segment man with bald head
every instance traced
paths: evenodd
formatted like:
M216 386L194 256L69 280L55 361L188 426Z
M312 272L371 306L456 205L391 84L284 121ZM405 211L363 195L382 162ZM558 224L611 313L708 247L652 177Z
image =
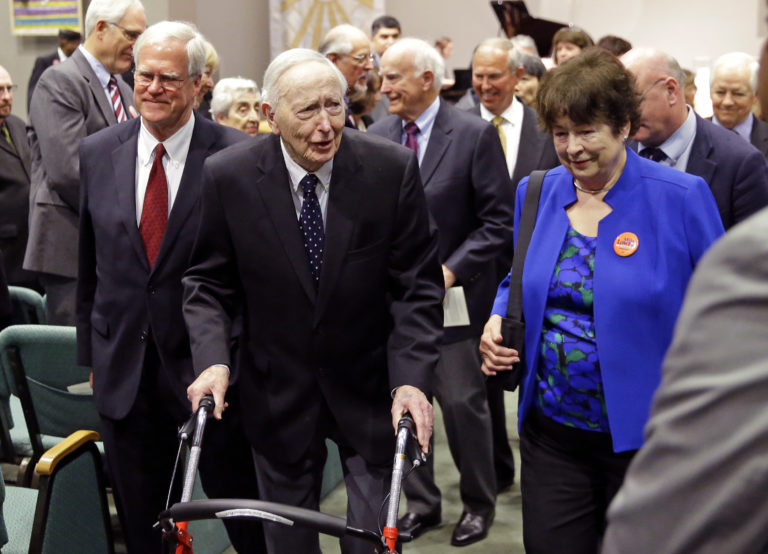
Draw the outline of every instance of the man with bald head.
M104 128L127 120L133 107L132 91L119 75L131 68L133 44L146 27L144 8L140 0L93 0L88 7L85 20L85 42L65 61L45 70L33 92L29 113L30 123L29 137L32 154L29 237L23 268L38 272L47 296L46 309L47 323L57 325L75 325L75 291L77 272L77 232L79 220L78 208L80 184L77 148L83 138Z
M232 147L206 160L199 227L189 269L184 277L186 322L190 332L194 365L198 378L187 391L195 407L203 394L212 393L216 401L216 417L220 417L228 384L237 378L247 433L252 444L262 498L317 510L328 438L338 443L348 496L347 525L377 530L381 507L388 490L395 444L393 427L406 411L413 416L422 448L426 450L432 430L432 407L427 398L438 353L443 293L436 232L429 218L415 154L375 136L344 129L344 97L348 81L330 60L311 50L295 49L281 53L270 64L264 76L262 110L273 133ZM320 554L317 532L266 523L265 532L270 553ZM368 554L374 546L360 539L344 537L341 552ZM234 319L242 315L239 356L232 358L230 340Z
M722 55L714 63L710 83L710 94L714 114L712 120L715 124L734 131L762 152L764 156L768 156L768 124L754 116L752 110L757 102L757 88L759 64L756 59L748 54L740 52L733 52Z
M0 248L3 256L8 284L37 288L34 274L24 271L22 265L28 234L29 192L30 186L30 151L28 146L24 121L11 113L16 86L7 70L0 65Z
M635 78L637 90L641 97L641 121L637 132L633 138L638 142L640 155L685 172L700 176L709 184L726 230L759 210L768 204L768 171L764 157L753 147L737 137L734 133L701 118L685 103L683 87L684 74L676 60L666 53L651 48L639 48L631 50L620 58Z
M366 89L366 72L374 68L370 40L364 32L358 28L348 24L341 24L329 30L320 45L319 52L326 57L341 71L347 82L347 87L344 98L346 110L345 115L345 127L357 128L348 107L350 95L354 92L364 93Z

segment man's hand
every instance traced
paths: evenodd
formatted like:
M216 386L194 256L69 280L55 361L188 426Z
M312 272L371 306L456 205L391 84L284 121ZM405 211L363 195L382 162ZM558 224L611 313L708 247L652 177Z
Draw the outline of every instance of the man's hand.
M212 395L215 401L214 416L217 420L221 420L223 412L228 405L224 400L225 393L228 387L229 377L229 371L227 367L222 365L214 365L205 369L187 389L187 396L192 405L192 411L196 412L202 397L208 394Z
M398 429L398 423L402 416L409 412L416 426L418 441L423 452L427 454L429 447L429 441L433 431L434 414L432 406L422 391L413 386L407 385L403 385L396 389L391 411L393 427L396 434Z
M483 361L481 368L484 374L491 376L496 375L496 371L507 371L513 369L513 365L520 361L517 350L505 347L500 344L502 340L501 327L502 318L498 315L492 315L486 324L481 338L479 348Z
M89 384L91 388L92 389L93 389L93 385L94 373L92 369L91 369L89 373Z
M446 266L442 264L443 277L444 275L445 288L446 290L453 286L456 281L456 277L454 273Z

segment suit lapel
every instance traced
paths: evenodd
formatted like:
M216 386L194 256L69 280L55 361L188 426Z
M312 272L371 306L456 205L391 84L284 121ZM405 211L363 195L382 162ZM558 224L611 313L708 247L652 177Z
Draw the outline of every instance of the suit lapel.
M121 143L112 153L112 161L115 178L115 186L117 194L119 214L135 252L146 270L149 271L149 265L137 223L135 188L137 148L140 120L136 119L129 124L122 127L118 137Z
M356 178L359 172L360 161L351 147L350 140L342 134L341 145L334 158L325 228L326 232L323 263L319 287L317 308L315 312L316 322L325 309L332 291L339 276L356 222L359 209L358 198L360 191Z
M316 298L316 292L308 261L289 188L290 182L283 158L279 137L271 134L267 139L269 146L260 150L261 163L257 164L264 174L256 180L256 188L259 192L276 230L277 234L307 296L314 302Z
M25 171L28 177L30 176L30 165L31 163L29 149L30 148L26 147L27 143L26 128L22 121L18 120L15 121L10 118L6 119L6 120L11 138L15 146L16 154L21 160ZM6 141L2 140L1 143L11 151L10 145L8 145Z
M77 64L81 74L88 84L95 101L102 115L109 125L113 125L117 123L113 108L109 103L103 88L100 83L96 75L84 55L76 49L73 53L72 58L73 62Z
M453 128L446 113L448 109L447 105L441 100L440 105L430 136L426 151L421 164L420 173L425 187L428 186L431 177L435 171L452 140L451 135Z
M692 145L688 163L686 169L687 173L696 175L701 177L711 186L711 179L716 169L717 165L715 162L709 159L713 150L713 146L709 135L702 122L701 118L696 115L696 134Z
M200 117L196 117L184 169L174 203L170 211L166 228L153 269L154 272L162 263L184 225L200 195L200 184L202 177L202 170L204 162L209 154L211 146L215 139L214 129L203 129L204 124Z
M520 140L516 159L515 168L512 177L512 183L515 188L520 179L530 174L530 172L539 167L542 147L542 142L536 130L536 125L535 116L530 109L524 106L523 118L522 120Z

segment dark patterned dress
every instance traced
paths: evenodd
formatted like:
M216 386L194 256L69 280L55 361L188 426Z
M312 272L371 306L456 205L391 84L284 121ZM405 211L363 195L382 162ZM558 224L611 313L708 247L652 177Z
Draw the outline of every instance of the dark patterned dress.
M597 237L585 237L569 226L550 284L540 346L540 355L537 373L537 407L543 415L566 426L607 433L609 429L595 335L593 304L593 285L594 261Z

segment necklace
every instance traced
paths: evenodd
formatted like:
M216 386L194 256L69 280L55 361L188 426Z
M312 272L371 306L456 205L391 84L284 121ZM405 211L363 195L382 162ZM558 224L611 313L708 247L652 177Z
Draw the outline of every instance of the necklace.
M579 190L585 193L591 194L594 195L605 191L609 189L609 185L606 185L605 187L595 190L588 189L581 186L574 179L573 181L573 185Z

